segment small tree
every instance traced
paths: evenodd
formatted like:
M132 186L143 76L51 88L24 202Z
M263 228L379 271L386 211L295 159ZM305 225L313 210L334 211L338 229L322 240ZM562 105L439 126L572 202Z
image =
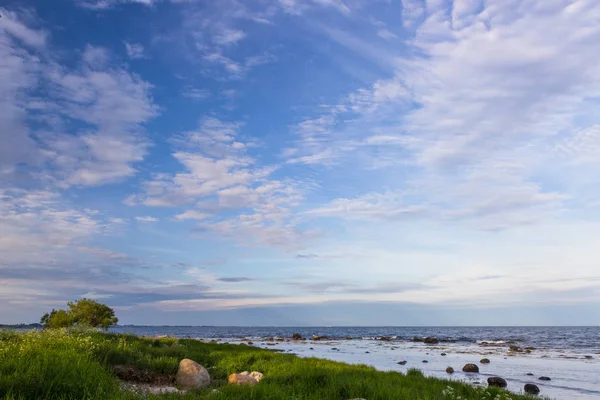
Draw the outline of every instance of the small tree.
M90 299L83 298L75 302L67 302L68 310L51 310L53 312L44 314L39 322L48 328L57 328L75 325L85 325L93 327L100 327L104 329L116 324L118 320L115 315L113 309L105 305Z
M39 322L47 328L53 328L51 329L58 328L67 327L72 325L72 321L70 317L67 312L68 311L62 310L57 310L53 309L50 313L45 313Z

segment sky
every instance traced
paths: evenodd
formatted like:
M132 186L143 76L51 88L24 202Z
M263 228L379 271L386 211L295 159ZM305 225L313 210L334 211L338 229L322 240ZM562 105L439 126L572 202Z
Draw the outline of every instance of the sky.
M600 1L589 0L3 0L0 9L0 323L36 322L43 313L82 296L113 306L122 324L167 325L600 325L600 303Z

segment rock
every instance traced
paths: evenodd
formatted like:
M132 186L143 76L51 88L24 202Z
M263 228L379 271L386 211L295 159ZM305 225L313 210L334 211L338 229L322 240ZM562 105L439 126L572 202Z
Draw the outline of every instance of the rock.
M441 353L441 356L445 356L448 354L445 353Z
M522 352L523 350L518 346L514 345L510 345L509 347L509 351L514 352Z
M465 372L475 373L479 373L479 368L476 364L468 363L463 367L462 371Z
M588 360L593 359L593 356L589 355L586 355L584 356L586 360L587 358Z
M317 335L313 335L312 340L315 341L319 341L320 339L321 338Z
M283 342L284 340L284 338L280 337L278 337L274 339L276 342Z
M252 386L257 384L258 382L256 379L248 374L231 374L228 378L228 383L230 384L243 385L248 385Z
M526 352L527 351L531 351L536 350L536 348L531 346L527 346L529 347L525 347Z
M480 363L483 364L489 364L490 362L490 360L486 358L484 358L480 360Z
M422 363L428 363L428 360L423 360Z
M180 361L178 370L176 374L176 382L178 386L189 388L201 388L209 386L211 382L210 376L207 370L201 365L190 359L184 359Z
M534 374L532 373L528 373L525 375L530 376L534 376Z
M397 364L401 365L405 365L408 363L406 362L408 361L404 360L397 363Z
M487 379L488 385L489 386L503 388L507 387L507 381L500 377L490 377Z
M539 380L546 381L550 381L551 379L551 378L546 376L542 376L538 378Z
M524 392L528 394L536 394L536 395L540 393L540 390L538 386L534 384L529 383L524 385Z
M333 351L339 351L339 349L334 347L330 349Z
M308 348L311 350L314 350L314 348L312 347Z
M439 343L439 339L435 337L427 337L422 341L426 344L437 344Z
M447 366L446 371L448 374L452 374L454 373L454 369L452 367L448 367Z
M414 336L412 339L413 342L424 342L424 338Z
M247 342L248 345L252 345L255 344L251 341Z
M369 351L365 351L366 355L367 354L371 353Z
M256 371L252 371L250 374L250 376L254 378L257 382L260 382L264 377L264 375L260 372Z

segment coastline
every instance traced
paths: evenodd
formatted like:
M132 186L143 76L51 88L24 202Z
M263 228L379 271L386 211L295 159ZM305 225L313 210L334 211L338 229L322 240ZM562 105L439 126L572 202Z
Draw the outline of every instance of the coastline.
M380 340L317 340L295 341L290 339L262 340L254 338L253 346L294 354L300 357L314 357L347 363L353 365L369 365L381 371L396 371L405 373L412 368L420 369L426 376L464 382L477 386L487 386L487 377L498 376L504 378L508 384L507 390L522 394L524 385L531 382L541 389L541 395L554 399L587 400L600 399L600 364L596 358L590 359L584 355L576 356L553 352L535 350L528 354L507 351L506 347L466 346L447 343L428 345L417 343ZM469 362L479 364L480 373L476 374L461 372L462 367ZM247 342L247 340L220 339L216 342ZM540 376L551 376L551 381L539 381ZM478 361L485 357L490 360L490 364L482 364ZM445 373L448 366L456 371L452 374ZM399 365L398 361L406 361L406 365Z

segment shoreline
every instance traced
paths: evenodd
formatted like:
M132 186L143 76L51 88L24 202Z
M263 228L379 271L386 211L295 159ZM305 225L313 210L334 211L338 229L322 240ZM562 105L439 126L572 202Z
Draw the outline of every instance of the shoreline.
M587 400L600 398L600 383L594 378L600 374L600 364L596 358L589 359L582 355L578 357L568 356L562 357L557 353L553 355L546 351L525 353L507 352L507 348L497 348L491 349L486 346L457 346L446 343L428 345L404 341L354 340L309 340L303 341L285 340L254 340L253 346L294 354L300 357L314 357L356 365L362 364L372 366L381 371L396 371L405 373L411 368L416 368L422 371L425 376L464 382L477 386L487 386L487 377L497 376L506 379L509 391L523 395L522 389L525 383L533 383L541 389L541 395L554 399ZM463 365L468 363L477 363L481 371L477 374L461 372ZM222 339L216 342L243 343L243 340ZM543 376L551 376L552 381L542 381L537 378ZM481 364L480 360L484 357L490 360L490 364ZM452 374L446 373L446 367L451 367L456 371ZM398 361L406 361L405 365L398 365Z

